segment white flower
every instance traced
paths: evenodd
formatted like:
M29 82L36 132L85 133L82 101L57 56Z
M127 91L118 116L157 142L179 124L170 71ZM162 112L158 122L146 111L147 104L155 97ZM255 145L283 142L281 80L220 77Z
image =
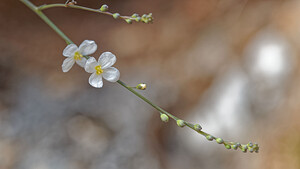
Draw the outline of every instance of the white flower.
M116 61L116 56L110 52L105 52L103 53L102 53L97 62L94 57L90 57L87 61L85 67L85 71L92 74L89 78L89 84L94 87L96 88L100 88L103 86L103 82L102 77L108 81L113 82L119 81L120 73L117 68L111 67Z
M73 44L70 44L65 48L63 52L63 56L68 57L63 61L62 68L63 72L67 72L71 69L75 62L82 67L84 67L87 60L83 55L90 55L94 53L96 51L97 47L96 43L94 41L88 40L84 40L78 48L77 45Z

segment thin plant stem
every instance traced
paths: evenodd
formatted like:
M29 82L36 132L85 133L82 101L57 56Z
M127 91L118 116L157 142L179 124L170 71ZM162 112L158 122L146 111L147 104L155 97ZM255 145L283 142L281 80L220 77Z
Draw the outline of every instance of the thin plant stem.
M42 5L38 7L37 7L40 11L51 8L58 7L71 8L83 10L93 12L99 13L107 15L113 16L113 13L109 12L105 11L107 12L100 11L99 9L94 9L82 6L76 5L60 4L44 4L46 5ZM119 18L124 19L135 19L135 18L128 16L119 16Z

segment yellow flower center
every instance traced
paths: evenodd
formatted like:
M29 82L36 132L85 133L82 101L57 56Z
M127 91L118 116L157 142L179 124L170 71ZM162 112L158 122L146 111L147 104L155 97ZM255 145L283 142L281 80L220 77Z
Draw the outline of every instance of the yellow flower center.
M84 56L77 51L76 53L75 51L74 58L76 60L82 60L80 59Z
M101 75L99 74L103 73L103 71L100 65L99 65L95 67L96 73L97 75Z

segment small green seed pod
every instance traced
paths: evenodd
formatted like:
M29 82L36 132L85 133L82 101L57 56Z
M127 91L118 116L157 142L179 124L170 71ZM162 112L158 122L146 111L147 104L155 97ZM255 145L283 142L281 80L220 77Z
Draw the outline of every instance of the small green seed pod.
M118 19L120 16L120 14L118 13L114 13L113 16L114 19Z
M201 131L202 127L198 124L196 124L192 127L197 131Z
M184 121L182 120L177 120L176 122L179 127L184 127L185 125Z
M137 85L136 88L136 89L145 90L147 86L145 83L141 83Z
M100 11L102 12L106 12L108 9L108 5L105 4L101 6Z
M206 137L207 140L211 141L215 138L212 137L214 136L208 135Z
M169 121L169 117L165 114L161 114L160 117L163 122L168 122Z
M231 145L227 144L225 145L226 149L231 149Z
M224 142L222 138L221 138L216 138L216 142L219 144L225 143Z

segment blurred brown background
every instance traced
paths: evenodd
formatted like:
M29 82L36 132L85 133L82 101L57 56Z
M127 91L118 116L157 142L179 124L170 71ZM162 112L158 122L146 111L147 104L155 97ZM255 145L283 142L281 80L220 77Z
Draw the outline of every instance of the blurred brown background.
M216 169L248 169L252 168L271 169L287 168L292 169L300 169L300 129L299 116L300 85L298 63L300 40L300 0L191 0L187 1L177 0L169 1L159 0L119 1L77 0L78 4L97 9L103 4L107 4L112 12L118 12L125 15L138 14L153 12L154 24L134 23L130 25L121 20L115 20L109 16L74 9L58 8L45 10L45 14L77 44L86 39L95 40L99 48L93 56L98 57L103 51L111 51L119 58L115 66L121 71L121 79L132 86L144 81L148 86L147 90L142 92L151 100L176 115L191 122L199 122L205 131L228 140L238 141L244 143L251 141L259 143L261 147L259 154L243 153L241 151L227 150L222 146L211 142L187 128L178 128L173 121L166 124L160 121L159 113L117 84L105 82L103 89L94 89L87 82L89 75L76 65L67 74L60 71L63 59L62 52L66 45L64 41L30 10L19 1L2 0L0 6L0 169L7 169L184 169ZM65 3L59 0L38 1L34 0L33 4L40 5L47 3Z

